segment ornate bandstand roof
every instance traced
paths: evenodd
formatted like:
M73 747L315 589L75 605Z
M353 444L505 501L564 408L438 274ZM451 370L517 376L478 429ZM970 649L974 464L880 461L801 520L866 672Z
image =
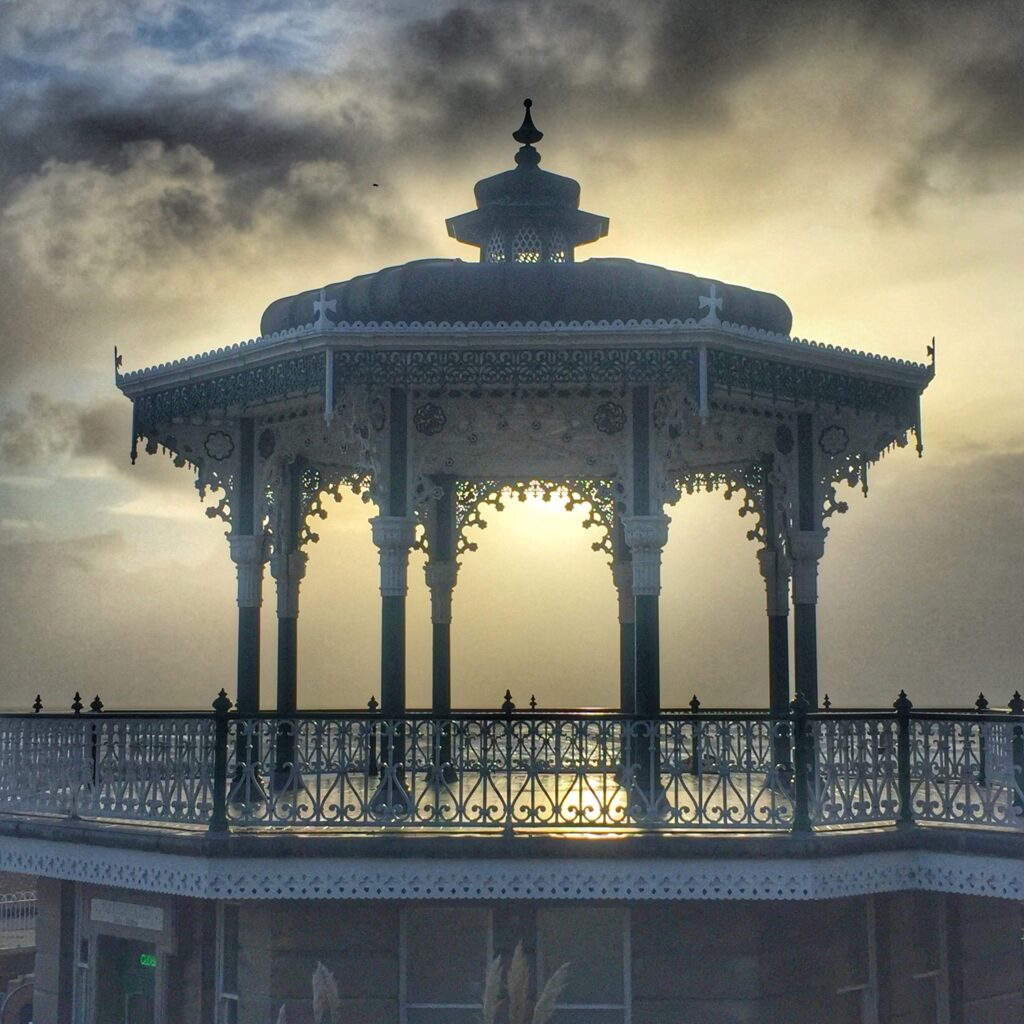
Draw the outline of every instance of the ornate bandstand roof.
M625 259L592 259L582 262L517 264L509 261L472 263L441 259L416 261L325 287L326 299L335 302L338 319L350 322L418 321L423 322L563 322L701 319L700 298L713 286L738 323L778 334L787 335L793 321L788 307L778 296ZM261 330L264 335L308 324L315 320L314 305L322 298L318 289L274 301L262 317Z
M328 401L328 391L347 386L459 387L490 386L680 384L713 400L715 393L882 414L894 418L888 440L917 425L917 400L933 374L933 367L791 337L792 313L779 296L631 260L606 257L576 262L576 248L606 235L608 219L579 209L579 183L541 169L536 144L540 139L527 103L515 168L484 179L475 185L476 209L446 221L450 236L480 249L478 261L422 259L278 299L263 312L260 337L116 377L118 386L135 402L135 437L166 435L166 425L209 416L234 416L307 395Z

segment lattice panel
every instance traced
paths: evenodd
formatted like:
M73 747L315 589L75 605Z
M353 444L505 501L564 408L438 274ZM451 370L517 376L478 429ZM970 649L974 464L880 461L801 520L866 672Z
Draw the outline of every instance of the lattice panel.
M487 262L505 262L507 257L506 252L504 236L500 229L496 228L492 233L488 244L486 256Z
M515 261L519 263L539 263L541 258L541 239L536 230L531 225L521 225L516 229L513 239L512 247Z

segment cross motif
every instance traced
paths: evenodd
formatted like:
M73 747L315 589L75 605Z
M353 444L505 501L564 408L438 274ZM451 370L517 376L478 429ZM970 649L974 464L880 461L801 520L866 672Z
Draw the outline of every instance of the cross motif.
M699 323L703 325L718 325L720 322L718 311L723 307L723 299L717 295L716 285L712 282L709 289L710 294L706 296L699 296L699 309L708 309L708 313Z
M326 315L327 312L335 312L337 304L335 299L328 300L326 297L326 288L321 288L319 292L319 299L315 300L313 306L314 312L316 316L314 327L321 329L331 328L335 326L334 322L328 319Z

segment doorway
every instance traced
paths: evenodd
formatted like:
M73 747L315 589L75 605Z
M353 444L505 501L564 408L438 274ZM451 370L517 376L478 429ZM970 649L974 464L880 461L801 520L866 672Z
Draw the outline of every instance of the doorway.
M96 1001L96 1024L155 1024L156 988L158 953L155 943L100 934L97 938Z

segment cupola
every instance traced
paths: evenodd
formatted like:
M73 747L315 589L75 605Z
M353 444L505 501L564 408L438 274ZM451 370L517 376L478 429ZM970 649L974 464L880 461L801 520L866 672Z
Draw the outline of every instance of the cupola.
M529 264L574 262L574 247L596 241L608 233L608 218L579 210L580 184L573 179L539 169L540 156L534 145L544 137L532 122L531 111L532 101L526 98L523 124L512 136L522 146L515 155L516 168L478 181L474 189L478 209L447 219L446 224L450 237L480 248L480 262Z

